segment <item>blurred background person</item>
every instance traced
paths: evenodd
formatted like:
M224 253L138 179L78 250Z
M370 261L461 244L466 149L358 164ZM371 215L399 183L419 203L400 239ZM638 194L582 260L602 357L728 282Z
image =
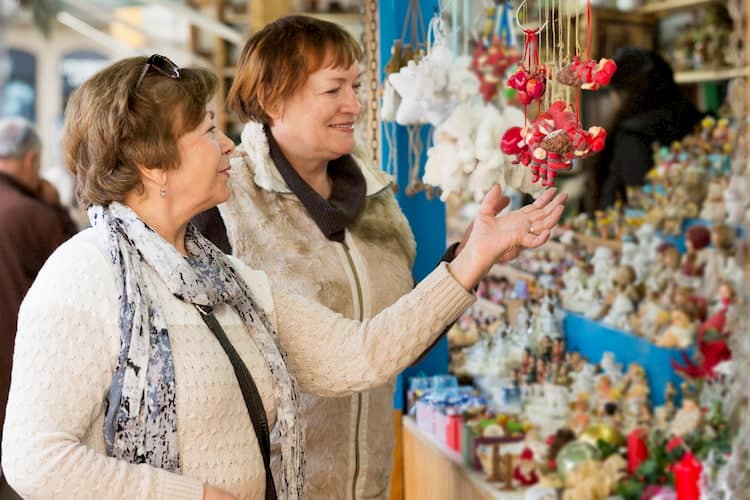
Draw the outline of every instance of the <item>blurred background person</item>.
M10 383L13 349L19 307L25 295L45 261L56 248L76 232L75 225L64 208L59 205L59 196L54 187L40 177L41 140L29 121L22 118L2 118L0 122L0 278L0 396L0 439L2 435L2 428ZM0 498L14 498L3 476L0 480Z
M594 169L589 178L590 184L588 192L594 194L587 204L587 210L605 209L611 206L619 199L625 201L625 187L643 185L646 173L653 167L653 143L669 145L691 132L703 116L693 104L684 97L674 78L673 71L669 64L656 52L636 47L626 47L618 50L614 58L618 68L610 83L611 93L617 108L610 126L605 148L596 158Z

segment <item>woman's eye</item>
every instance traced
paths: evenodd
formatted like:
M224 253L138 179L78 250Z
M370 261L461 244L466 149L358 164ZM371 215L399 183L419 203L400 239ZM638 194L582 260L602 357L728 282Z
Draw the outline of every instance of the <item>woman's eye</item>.
M334 88L336 89L332 89L326 92L328 94L335 94L339 92L340 88Z
M211 133L215 132L216 128L215 126L211 126L208 130L207 133Z
M359 91L362 86L362 83L360 82L353 84L353 88L355 91Z

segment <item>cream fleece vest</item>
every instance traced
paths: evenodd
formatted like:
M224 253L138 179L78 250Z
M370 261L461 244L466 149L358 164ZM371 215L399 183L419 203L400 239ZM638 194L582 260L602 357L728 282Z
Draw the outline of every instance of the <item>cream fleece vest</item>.
M414 286L411 270L415 253L415 243L408 224L393 195L387 175L358 161L367 182L367 200L363 212L347 233L344 244L327 240L286 185L269 157L267 141L260 124L246 124L239 147L232 160L231 197L220 209L234 254L251 267L265 271L277 287L311 298L351 319L369 319L407 292ZM392 446L392 409L393 384L345 398L324 398L303 395L304 421L306 428L306 497L312 499L387 498L390 477Z

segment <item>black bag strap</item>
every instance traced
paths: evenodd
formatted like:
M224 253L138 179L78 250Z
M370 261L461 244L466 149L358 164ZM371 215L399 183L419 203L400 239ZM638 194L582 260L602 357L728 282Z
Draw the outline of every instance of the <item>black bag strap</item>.
M220 324L213 314L212 310L203 306L195 305L202 319L220 343L231 363L242 393L249 415L251 419L262 455L266 476L265 500L277 500L277 494L273 477L270 466L271 449L270 444L270 434L264 406L256 385L249 371L234 347L229 340Z

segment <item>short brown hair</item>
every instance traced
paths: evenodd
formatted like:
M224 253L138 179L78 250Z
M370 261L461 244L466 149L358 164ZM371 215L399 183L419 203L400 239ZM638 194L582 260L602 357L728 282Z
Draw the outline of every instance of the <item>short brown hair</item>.
M348 68L363 57L361 47L349 33L336 24L306 16L294 15L281 18L269 24L252 36L244 46L238 65L237 73L229 92L227 102L229 108L243 121L254 121L270 125L271 119L267 111L280 102L292 96L304 83L310 74L316 71L329 61L333 67Z
M66 165L76 177L76 193L81 206L106 205L113 201L122 201L130 191L143 188L137 164L149 168L174 168L180 161L176 139L199 126L204 118L206 105L216 91L217 77L208 70L181 68L179 79L172 79L151 70L135 88L147 57L134 57L119 61L98 72L78 88L71 97L66 110L63 137L63 151Z

